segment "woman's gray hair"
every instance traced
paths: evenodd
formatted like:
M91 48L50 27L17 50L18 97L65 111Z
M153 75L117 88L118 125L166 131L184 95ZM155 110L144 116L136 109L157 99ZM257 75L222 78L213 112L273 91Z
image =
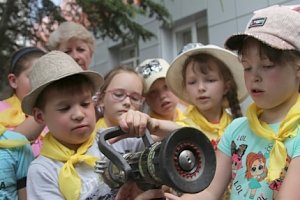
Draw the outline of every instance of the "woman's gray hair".
M69 41L71 39L76 39L81 40L87 43L93 55L95 48L95 39L91 32L88 31L85 27L80 24L74 22L68 21L60 24L58 28L55 31L51 33L48 41L47 46L50 50L58 50L59 47L61 43Z

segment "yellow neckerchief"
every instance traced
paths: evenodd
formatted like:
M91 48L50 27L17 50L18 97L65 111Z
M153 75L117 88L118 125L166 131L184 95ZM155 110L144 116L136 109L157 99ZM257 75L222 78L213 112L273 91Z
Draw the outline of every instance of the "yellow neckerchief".
M22 123L25 119L26 118L24 113L22 111L21 107L21 103L19 99L18 99L16 95L13 95L13 96L3 101L7 103L11 106L11 107L7 109L2 112L0 112L0 124L7 128L13 128L17 126Z
M293 105L284 119L280 124L278 135L269 127L267 123L259 121L259 116L262 114L263 110L257 107L254 103L250 105L247 111L247 115L249 122L250 127L252 131L260 137L264 138L268 140L275 141L271 151L270 157L270 161L267 180L272 181L280 177L281 170L284 168L286 161L287 156L287 152L285 146L283 142L289 137L293 137L297 134L295 129L298 127L300 119L300 95L299 95L296 103Z
M182 111L181 111L177 108L176 107L175 119L172 121L179 121L184 119L185 117ZM150 111L149 116L156 119L168 120L167 119L160 115L156 113L152 112L151 113Z
M87 151L92 145L95 139L96 133L95 130L91 135L89 139L78 148L76 152L64 146L54 138L50 132L44 137L43 142L43 146L40 154L51 159L59 161L64 162L64 164L59 173L59 188L64 197L68 200L75 200L79 199L81 188L81 181L79 176L77 172L73 166L79 162L84 162L93 168L95 165L95 163L98 158L88 155L84 155Z
M205 133L208 134L218 136L214 138L217 138L221 137L225 129L229 124L232 120L232 117L224 110L219 122L220 123L215 124L208 121L197 109L197 107L193 106L190 105L187 110L186 118L182 121L178 121L177 123L184 126L189 126L195 124L201 130ZM209 137L210 139L214 139L210 137Z
M97 128L94 130L97 130L101 128L108 128L108 126L104 119L105 118L100 118L97 122L95 127Z
M0 140L0 148L10 148L22 146L26 144L30 144L29 143L26 139L21 139L19 140ZM0 136L2 136L6 130L6 128L2 125L0 123Z

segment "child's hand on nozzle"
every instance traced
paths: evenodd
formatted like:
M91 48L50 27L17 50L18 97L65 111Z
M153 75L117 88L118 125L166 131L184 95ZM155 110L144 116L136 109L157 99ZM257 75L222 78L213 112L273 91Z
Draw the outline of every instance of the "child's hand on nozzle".
M119 125L123 131L128 132L131 137L142 137L147 129L151 132L156 130L158 127L159 126L157 120L154 119L150 117L146 114L139 111L130 110L125 113L122 114L119 119Z

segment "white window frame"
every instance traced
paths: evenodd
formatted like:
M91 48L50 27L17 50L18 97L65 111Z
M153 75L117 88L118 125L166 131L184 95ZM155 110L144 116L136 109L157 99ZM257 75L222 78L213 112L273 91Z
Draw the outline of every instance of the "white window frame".
M187 24L174 28L173 33L173 46L174 46L173 50L173 54L175 57L178 53L177 39L176 37L177 33L190 29L188 30L191 30L191 37L192 41L190 42L197 42L197 27L196 29L197 22L192 22Z

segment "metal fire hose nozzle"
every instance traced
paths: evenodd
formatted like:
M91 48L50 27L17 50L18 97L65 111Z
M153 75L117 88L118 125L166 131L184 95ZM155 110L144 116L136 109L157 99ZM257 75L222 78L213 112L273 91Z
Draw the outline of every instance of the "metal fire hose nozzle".
M124 154L122 155L114 150L106 141L107 140L127 133L123 132L118 126L104 131L100 135L98 144L100 150L108 159L97 161L96 166L96 172L101 174L105 182L112 188L117 188L129 180L134 180L142 190L154 189L166 185L174 189L179 192L188 193L196 193L201 191L208 187L214 176L216 168L216 159L214 149L209 140L202 132L197 129L189 127L180 128L170 133L165 139L160 142L153 142L150 133L147 131L143 137L143 141L145 145L145 150L138 152Z

